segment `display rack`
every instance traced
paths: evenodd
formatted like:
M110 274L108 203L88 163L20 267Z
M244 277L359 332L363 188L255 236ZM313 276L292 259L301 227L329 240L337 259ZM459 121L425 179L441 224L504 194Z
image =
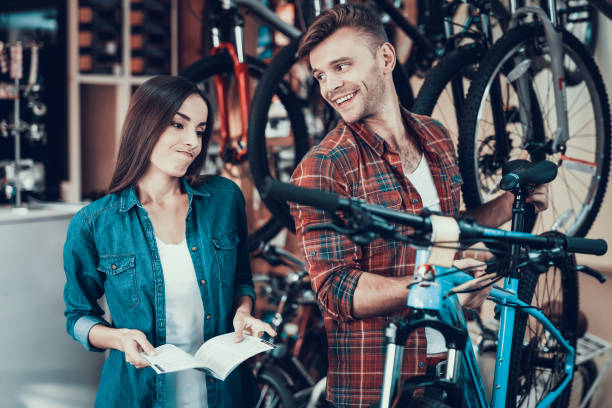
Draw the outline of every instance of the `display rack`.
M69 155L69 180L62 185L62 197L64 201L74 202L82 200L84 192L104 189L110 175L119 143L119 137L123 119L127 111L134 86L138 86L151 77L144 75L133 75L131 71L131 33L130 14L131 4L130 0L121 0L122 14L121 41L121 60L119 72L111 74L80 74L78 65L79 53L78 35L79 31L79 0L68 0L68 55ZM170 5L170 22L169 26L170 46L170 74L178 74L178 23L177 0L168 0ZM113 112L107 112L104 108L111 105L115 106ZM98 116L102 111L105 117Z
M39 50L43 44L35 42L25 42L18 41L5 43L0 42L0 73L4 74L8 73L12 82L0 82L3 91L0 95L0 99L13 100L12 124L9 117L0 117L0 137L13 137L14 141L13 164L13 169L14 195L14 207L18 208L22 206L22 192L24 188L21 169L24 162L21 151L21 143L22 133L31 129L37 137L44 138L44 132L38 131L34 124L30 126L22 120L20 106L22 94L27 95L38 83L38 60ZM31 52L29 73L24 82L24 66L23 61L25 52Z
M576 365L579 365L585 362L608 353L608 358L606 362L600 370L597 376L590 385L587 394L583 396L581 403L579 408L583 408L587 407L595 392L598 388L605 375L612 364L612 343L604 340L590 333L586 333L583 337L579 338L577 342L576 355Z

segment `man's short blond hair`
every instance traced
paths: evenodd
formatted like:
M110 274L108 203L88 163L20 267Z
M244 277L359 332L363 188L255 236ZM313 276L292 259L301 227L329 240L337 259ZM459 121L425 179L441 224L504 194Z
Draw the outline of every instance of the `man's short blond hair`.
M309 55L314 48L342 27L352 27L365 36L374 53L377 47L388 41L387 35L381 22L374 12L367 6L360 4L341 4L325 11L315 19L308 29L300 42L298 53L299 59Z

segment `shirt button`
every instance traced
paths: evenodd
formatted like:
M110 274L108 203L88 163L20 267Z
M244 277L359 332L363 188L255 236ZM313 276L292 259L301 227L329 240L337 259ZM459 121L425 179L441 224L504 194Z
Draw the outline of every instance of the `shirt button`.
M413 205L414 204L418 204L419 200L415 198L415 199L412 200Z
M200 284L203 285L207 284L206 283L206 281L207 280L204 279L200 280Z
M192 252L196 252L197 251L197 247L195 246L194 246L191 248Z
M419 368L424 368L424 362L419 362L418 365Z
M211 316L212 315L208 314L206 316L206 320L210 320Z
M117 268L118 267L114 264L112 264L111 267L112 270L116 270Z

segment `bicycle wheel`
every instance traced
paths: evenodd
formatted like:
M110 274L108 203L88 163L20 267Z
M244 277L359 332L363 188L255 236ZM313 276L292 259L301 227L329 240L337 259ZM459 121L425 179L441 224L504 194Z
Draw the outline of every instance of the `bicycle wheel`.
M412 110L415 113L430 116L440 122L447 130L455 145L458 143L459 123L458 116L464 103L464 99L473 73L485 52L485 47L478 42L460 47L449 52L430 71L420 89Z
M274 111L270 116L266 115L264 125L264 133L268 136L265 140L266 145L274 145L275 155L270 160L275 172L287 178L305 150L303 141L306 136L299 131L304 128L304 120L297 97L286 84L282 84L274 91L275 99ZM228 83L228 101L231 107L232 102L237 104L239 100L236 87L232 60L228 54L223 53L202 59L186 68L181 75L195 82L204 91L215 110L215 124L219 125L214 79L216 75L223 75ZM267 214L254 221L254 225L250 225L249 248L253 249L276 235L282 228L282 224L271 215ZM229 168L219 156L219 132L214 130L209 151L208 163L206 172L219 174L223 168ZM267 68L265 64L255 58L247 57L252 88ZM231 127L235 122L230 119L230 133L234 136L240 132L239 125ZM253 201L258 202L258 198L254 196Z
M549 186L549 209L539 214L532 229L535 233L555 229L572 236L585 236L600 209L608 179L610 163L610 110L604 84L598 69L582 44L568 32L563 31L564 66L574 66L582 77L579 85L567 88L569 140L552 150L556 127L556 117L550 57L541 25L529 24L510 31L487 53L470 88L462 116L464 120L460 126L459 145L459 165L464 180L463 195L467 208L477 207L503 193L499 188L502 167L508 161L517 157L521 149L526 149L534 160L548 159L559 165L558 176ZM519 98L517 80L527 78L529 97Z
M295 408L296 406L292 392L289 386L280 373L270 368L266 368L257 375L257 382L260 389L260 396L256 405L255 408Z
M266 130L272 102L274 96L283 85L285 77L297 60L296 55L299 40L294 40L277 54L271 62L269 68L262 77L255 91L252 102L252 107L249 118L248 139L249 152L248 157L256 188L261 192L266 176L288 182L291 172L287 172L282 175L275 172L270 164L270 157L274 155L274 148L270 146L267 140ZM296 167L298 162L308 150L309 142L306 124L302 119L301 124L291 124L294 143L291 171ZM276 200L270 197L261 197L268 208L283 225L294 231L294 226L287 203Z
M557 340L553 338L540 322L518 309L515 316L507 389L506 407L533 407L565 380L564 370L566 353ZM569 256L543 273L534 269L525 269L521 271L518 289L518 297L532 307L542 310L569 343L575 348L577 337L578 285L576 270L573 268L574 260L573 256ZM558 408L567 406L571 392L571 381L551 406Z
M598 368L596 363L592 360L588 360L579 365L575 368L572 392L570 406L579 406L586 396L598 375ZM589 400L584 408L589 408L592 400Z

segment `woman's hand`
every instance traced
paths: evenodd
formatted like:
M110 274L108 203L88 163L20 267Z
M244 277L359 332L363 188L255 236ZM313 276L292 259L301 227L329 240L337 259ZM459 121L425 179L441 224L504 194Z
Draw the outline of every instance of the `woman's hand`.
M270 325L254 317L247 311L238 308L234 317L233 322L235 333L234 341L239 342L243 340L243 334L246 334L258 337L262 336L264 332L273 337L277 334Z
M119 329L119 349L125 353L125 358L127 363L130 364L136 368L141 368L149 366L149 363L139 354L143 351L149 355L153 355L156 353L152 344L147 339L145 335L142 331L133 329Z
M460 303L464 309L478 309L488 296L491 290L491 286L488 286L483 289L475 292L467 293L458 293L457 295ZM475 259L469 258L466 258L453 261L453 266L459 269L463 269L470 268L467 272L471 274L476 278L483 276L486 272L486 264Z

